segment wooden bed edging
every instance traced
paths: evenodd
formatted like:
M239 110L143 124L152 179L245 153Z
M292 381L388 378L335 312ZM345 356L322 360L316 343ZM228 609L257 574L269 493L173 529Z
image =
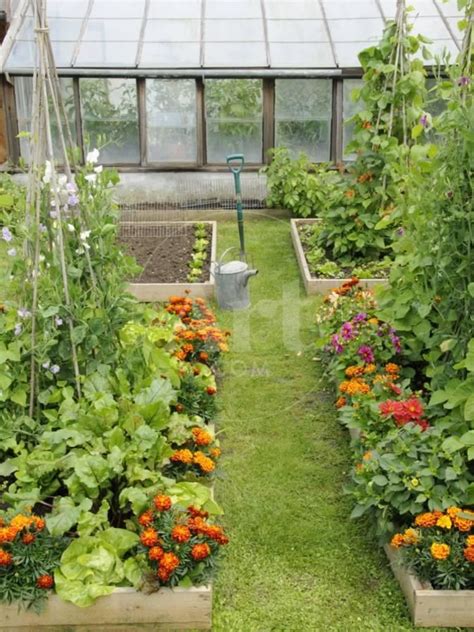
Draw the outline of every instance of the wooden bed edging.
M474 627L474 590L436 590L432 588L431 584L422 582L400 563L400 556L394 547L385 544L384 549L390 563L392 570L400 585L402 591L405 596L414 624L421 627Z
M212 228L211 249L210 277L208 281L197 283L129 283L128 290L135 298L141 302L163 302L173 295L182 296L187 295L206 299L210 299L214 297L215 289L215 280L213 274L217 253L217 221L204 221L200 223L210 224ZM189 221L154 221L150 222L138 222L142 226L152 225L187 224L194 224L197 222ZM133 224L136 222L123 222L124 225Z
M98 598L94 604L84 609L63 601L55 594L50 595L45 610L39 615L32 611L19 610L17 604L0 606L0 631L5 632L73 632L106 631L135 632L139 630L169 631L190 629L211 630L212 596L212 586L204 586L189 588L164 588L150 595L136 591L132 588L116 588L111 595Z
M299 219L291 218L291 232L292 240L296 255L301 275L306 292L309 295L328 292L332 289L339 286L343 283L350 280L341 278L336 279L332 278L316 278L311 276L298 231L298 223L308 223L322 221L317 219ZM387 279L360 279L361 284L367 287L371 287L387 283Z

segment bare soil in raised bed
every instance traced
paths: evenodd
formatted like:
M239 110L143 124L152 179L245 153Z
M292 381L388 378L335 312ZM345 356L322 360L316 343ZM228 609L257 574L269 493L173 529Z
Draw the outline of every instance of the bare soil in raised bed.
M137 283L186 283L190 269L189 264L191 260L195 238L193 224L171 224L145 226L135 225L125 225L120 228L119 240L124 250L128 255L133 256L143 269L142 273L130 281ZM210 225L206 225L207 238L209 242L207 248L207 258L201 276L196 282L203 282L210 279L212 229Z

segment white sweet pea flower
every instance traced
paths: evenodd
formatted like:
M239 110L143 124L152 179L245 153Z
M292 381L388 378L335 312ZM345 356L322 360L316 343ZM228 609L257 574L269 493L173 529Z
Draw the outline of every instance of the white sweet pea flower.
M83 231L80 233L80 237L81 241L86 241L89 237L91 233L90 229L85 231Z
M75 226L69 223L68 222L67 227L68 231L71 233L75 232Z
M63 174L59 175L57 180L58 184L58 188L63 188L66 186L67 182L67 176Z
M85 176L86 181L87 181L92 184L94 184L95 183L97 179L97 175L94 173L95 174L90 174Z
M98 160L99 156L99 150L95 148L90 152L87 154L86 159L86 163L91 164L96 164Z
M89 250L90 250L90 246L91 247L87 242L84 242L83 245L84 249Z
M103 166L101 165L98 166L94 168L95 173L99 174L102 173L103 169Z
M46 161L45 164L45 172L43 177L43 181L45 184L49 184L51 180L52 166L50 161Z

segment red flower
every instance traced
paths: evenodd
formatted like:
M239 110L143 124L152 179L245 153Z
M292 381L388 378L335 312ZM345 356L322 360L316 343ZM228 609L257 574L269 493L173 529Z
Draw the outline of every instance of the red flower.
M54 584L54 580L53 576L46 574L37 578L36 583L37 587L41 588L42 589L50 589L52 588Z
M171 537L177 542L183 543L189 540L191 536L191 532L189 528L183 525L177 525L172 529L171 533Z
M140 536L140 540L143 545L149 547L154 547L159 543L159 539L158 534L154 528L148 528L143 531Z
M154 499L154 503L157 510L160 511L166 511L170 509L172 504L171 498L169 496L163 495L157 495Z
M150 510L148 510L139 516L138 521L141 526L147 527L151 525L153 521L153 512Z
M22 540L23 544L28 545L34 542L36 538L34 537L36 536L30 533L26 533L22 536Z
M163 549L159 546L155 546L151 547L148 553L150 561L151 560L158 561L162 559L164 553Z
M208 386L206 390L207 394L212 396L216 394L217 390L216 388L212 386Z
M191 551L191 556L196 560L203 560L211 554L211 549L207 543L198 544L194 545Z

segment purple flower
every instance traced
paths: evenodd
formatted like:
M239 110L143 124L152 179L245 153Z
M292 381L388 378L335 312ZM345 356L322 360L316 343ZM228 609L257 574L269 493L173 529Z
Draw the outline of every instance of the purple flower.
M55 364L50 367L50 369L51 373L55 375L59 373L60 369L61 368L57 365Z
M17 254L17 250L14 248L10 248L7 252L8 256L13 257L15 257Z
M343 346L340 341L338 334L334 334L331 339L331 343L335 352L339 354L340 353L342 353L344 349Z
M353 319L354 322L361 322L367 319L367 314L365 313L358 313Z
M54 320L56 327L59 327L63 325L63 319L59 318L61 317L56 316Z
M68 197L68 205L72 206L76 206L79 202L79 197L78 199L77 195L73 194Z
M420 117L420 124L424 127L426 128L428 124L428 117L426 113Z
M401 237L405 234L405 230L401 227L397 229L396 234Z
M358 350L358 354L365 363L373 363L375 358L374 359L374 354L372 349L370 346L366 345L362 345Z
M392 344L396 353L400 353L401 351L401 345L400 338L394 334L391 334L390 337Z
M77 189L75 184L71 182L67 182L66 187L67 191L72 194L76 193Z
M461 76L458 81L458 85L461 86L465 86L469 85L471 81L470 77L466 76Z
M31 313L28 309L24 308L20 308L17 312L18 316L23 319L31 317Z
M18 322L15 326L14 330L14 334L15 336L19 336L22 332L22 325L19 323Z
M347 341L352 340L355 336L355 334L354 329L352 324L353 323L347 322L342 325L341 330L341 334L343 339Z
M7 242L11 242L13 238L13 236L11 232L8 227L3 227L2 231L2 235L3 239Z
M452 199L454 195L453 191L448 191L446 194L446 195L448 199Z

